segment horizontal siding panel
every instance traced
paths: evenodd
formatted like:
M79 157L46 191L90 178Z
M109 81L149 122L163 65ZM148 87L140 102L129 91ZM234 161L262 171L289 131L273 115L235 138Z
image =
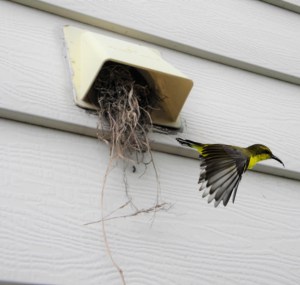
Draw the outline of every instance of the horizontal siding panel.
M112 220L106 223L108 238L114 258L122 268L128 285L141 284L200 284L231 284L299 284L300 244L300 193L299 188L300 182L252 172L246 173L240 185L235 204L230 204L226 207L215 208L200 197L197 187L199 164L196 160L155 152L154 158L159 175L163 200L174 206L167 211L157 212L151 227L152 213L129 218ZM120 280L104 249L100 224L86 226L82 224L100 219L100 189L108 159L108 146L91 138L1 119L0 124L0 211L1 215L0 248L0 279L43 284L120 284ZM136 173L126 170L130 194L138 208L147 208L152 206L156 198L155 174L151 166L147 167L146 172L141 176L145 169L139 164ZM126 202L121 163L110 172L105 195L105 213L110 213ZM114 214L116 216L129 214L134 211L129 207Z
M285 9L298 13L300 13L300 1L298 0L261 0L274 5L275 5L284 9Z
M300 105L299 86L272 79L167 49L154 46L162 52L163 57L195 81L195 85L182 111L182 117L184 121L184 132L176 135L208 143L224 143L245 146L255 143L262 143L267 145L286 163L286 169L281 168L271 161L264 163L258 170L265 171L299 179L300 130L300 116L299 111ZM141 43L137 41L71 21L67 19L8 2L1 2L0 16L1 36L4 40L0 44L0 72L1 78L0 109L0 116L7 118L88 135L96 135L97 117L74 105L70 77L64 51L62 27L67 24L74 25L134 42ZM173 136L153 135L153 149L190 156L192 154L179 147Z
M145 1L63 1L59 0L31 1L17 0L15 1L54 13L116 32L204 58L291 82L300 84L300 43L299 39L300 21L299 15L295 14L260 1L244 0L219 0L209 1L203 0L183 1Z

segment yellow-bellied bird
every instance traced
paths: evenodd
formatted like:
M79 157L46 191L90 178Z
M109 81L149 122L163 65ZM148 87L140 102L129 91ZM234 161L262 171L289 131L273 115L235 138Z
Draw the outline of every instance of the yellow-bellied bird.
M199 181L200 187L199 191L204 190L202 197L209 195L208 202L215 200L215 208L223 201L223 205L226 206L233 192L233 203L234 203L238 186L245 171L252 168L257 163L263 160L270 159L274 159L281 163L284 166L283 162L278 157L274 156L269 148L260 144L255 144L245 148L235 146L220 144L204 144L188 140L177 138L176 140L181 144L195 149L200 153L199 157L201 160L200 166L201 170Z

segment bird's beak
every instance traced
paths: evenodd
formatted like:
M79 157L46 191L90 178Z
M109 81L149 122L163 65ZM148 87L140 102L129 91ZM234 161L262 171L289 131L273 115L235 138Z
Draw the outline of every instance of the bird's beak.
M274 155L273 156L272 154L271 159L273 159L279 162L280 163L285 167L284 163L277 157Z

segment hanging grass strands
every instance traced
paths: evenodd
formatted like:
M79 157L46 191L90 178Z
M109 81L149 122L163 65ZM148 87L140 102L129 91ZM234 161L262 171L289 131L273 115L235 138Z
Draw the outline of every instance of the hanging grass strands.
M94 103L99 106L99 111L100 123L98 129L98 138L110 143L111 155L115 158L125 159L130 157L133 152L142 153L150 151L149 141L147 136L152 126L151 111L158 108L161 99L143 77L135 68L121 64L112 62L107 62L102 68L93 86L93 92L98 101ZM108 123L108 133L103 131Z

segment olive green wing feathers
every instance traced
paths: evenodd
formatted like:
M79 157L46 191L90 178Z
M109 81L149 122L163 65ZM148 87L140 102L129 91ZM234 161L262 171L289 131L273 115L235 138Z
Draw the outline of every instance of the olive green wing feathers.
M235 147L221 144L203 144L188 140L177 138L177 141L182 144L194 148L199 152L201 161L200 166L201 169L199 181L200 186L199 190L204 191L202 196L204 197L209 196L208 201L209 203L215 200L215 208L223 201L223 205L226 207L233 193L233 204L235 200L237 190L243 174L247 169L249 162L249 158L242 148Z
M233 204L235 200L237 190L243 174L246 170L249 162L248 158L240 149L229 146L217 144L205 145L200 155L201 161L200 167L201 169L200 177L198 182L200 185L200 191L204 190L202 197L205 197L209 195L208 202L215 200L215 208L223 201L223 205L226 206L233 192Z

